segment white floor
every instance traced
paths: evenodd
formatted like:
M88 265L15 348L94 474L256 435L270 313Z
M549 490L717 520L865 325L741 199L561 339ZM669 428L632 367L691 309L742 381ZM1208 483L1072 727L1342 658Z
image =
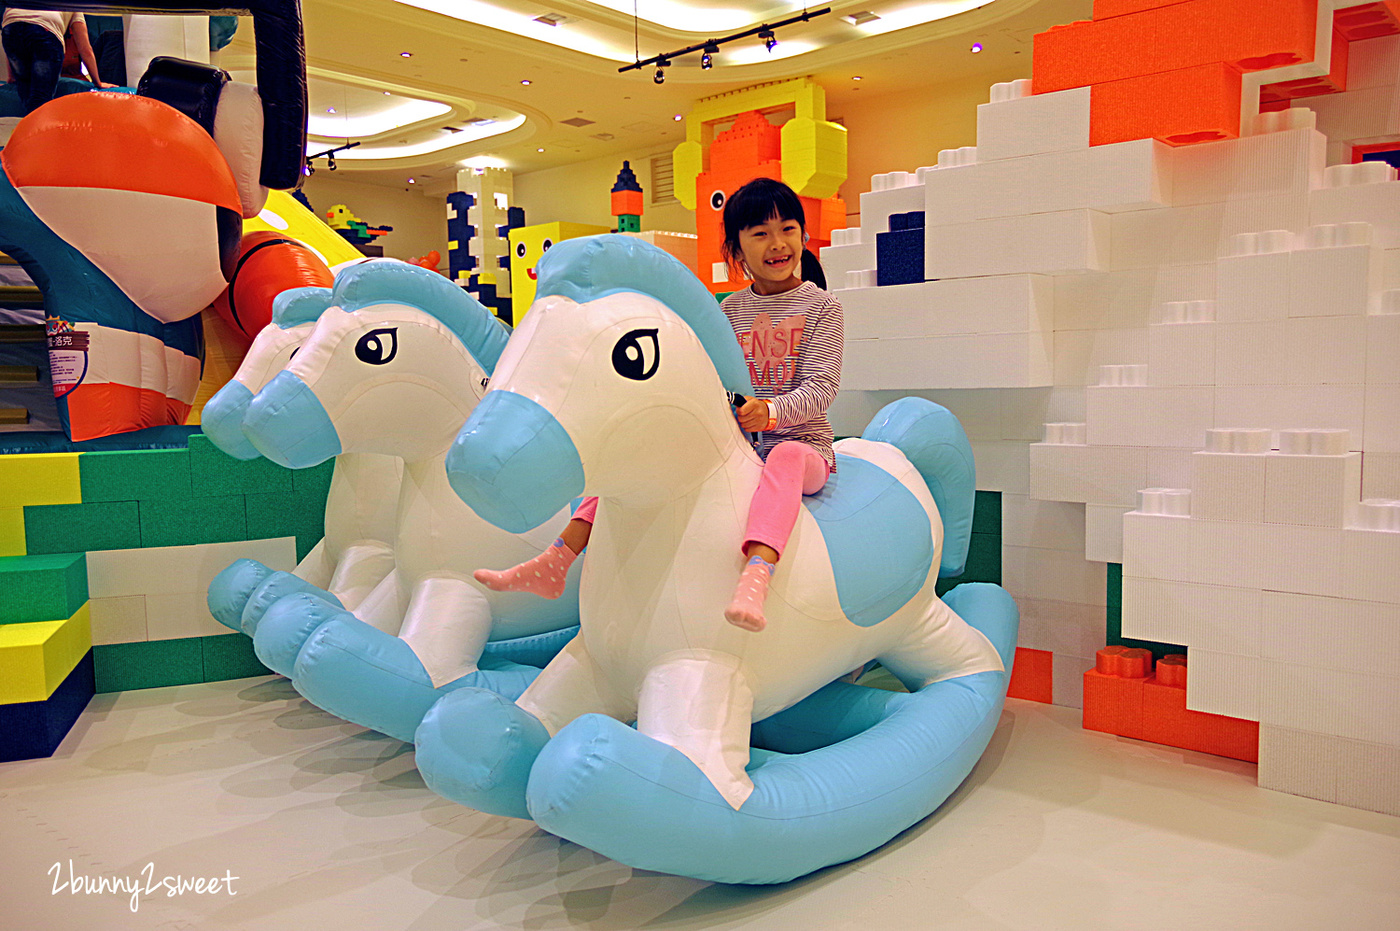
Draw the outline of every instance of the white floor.
M411 748L339 721L302 701L284 679L245 680L98 696L53 759L0 765L0 928L52 931L143 929L604 929L1074 929L1400 929L1400 819L1257 789L1254 766L1082 731L1078 711L1012 700L980 767L942 810L874 854L782 887L730 887L632 870L521 822L482 815L435 797L416 774ZM130 893L72 893L69 862L77 880L118 877L140 887L133 914ZM236 876L209 894L167 895L164 877Z

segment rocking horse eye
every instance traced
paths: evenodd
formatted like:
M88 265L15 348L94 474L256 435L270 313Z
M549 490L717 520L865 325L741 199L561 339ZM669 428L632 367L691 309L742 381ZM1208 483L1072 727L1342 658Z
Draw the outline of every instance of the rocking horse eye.
M381 328L370 331L360 338L355 349L356 356L360 361L374 365L383 365L393 360L397 351L397 327L393 328Z
M624 378L640 381L649 379L655 374L659 365L658 329L638 329L626 333L616 344L612 353L612 361L615 371Z

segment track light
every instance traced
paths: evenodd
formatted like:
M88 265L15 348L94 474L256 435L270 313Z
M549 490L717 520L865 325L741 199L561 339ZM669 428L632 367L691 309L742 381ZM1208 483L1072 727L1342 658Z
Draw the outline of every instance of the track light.
M756 36L763 40L766 49L770 54L777 44L776 29L799 23L804 23L831 12L831 7L818 10L807 10L775 23L765 23L731 35L715 38L646 59L639 58L631 64L623 65L617 69L619 73L643 69L654 64L657 68L652 80L658 85L663 84L665 79L664 69L671 64L670 57L678 58L696 52L701 52L700 66L702 70L712 70L720 46L726 43L743 40Z
M771 53L777 42L774 32L770 29L764 29L758 33L758 37L763 40L766 50Z
M664 83L665 79L664 69L670 64L669 60L663 57L657 61L657 68L653 78L655 84L660 85Z
M716 43L710 42L704 46L701 58L701 68L704 70L710 70L713 66L713 55L718 53L719 49Z
M337 171L337 164L333 156L328 156L328 167L330 171Z

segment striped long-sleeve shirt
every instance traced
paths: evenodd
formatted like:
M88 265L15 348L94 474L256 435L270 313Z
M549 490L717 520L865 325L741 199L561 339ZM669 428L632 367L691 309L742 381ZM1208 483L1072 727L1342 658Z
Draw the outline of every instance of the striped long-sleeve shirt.
M725 297L722 305L743 350L757 397L768 399L777 429L763 433L757 451L764 458L776 444L790 440L804 441L818 450L834 468L833 432L826 413L839 390L844 336L843 312L839 301L810 281L797 288L774 296L761 296L749 287Z

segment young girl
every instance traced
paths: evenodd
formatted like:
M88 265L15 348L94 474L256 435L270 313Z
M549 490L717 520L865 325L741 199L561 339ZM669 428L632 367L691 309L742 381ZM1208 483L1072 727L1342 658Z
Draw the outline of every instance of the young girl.
M799 197L783 183L762 177L741 187L725 204L723 255L730 265L754 280L751 286L726 297L721 306L734 329L748 363L756 394L735 412L741 429L762 434L756 448L766 463L749 512L742 550L748 559L725 616L733 625L756 632L766 625L763 609L770 578L795 524L802 496L818 493L834 470L833 435L826 413L839 388L843 338L842 306L828 293L800 276L806 249L805 215ZM567 570L588 542L598 499L584 500L560 538L539 557L505 571L477 570L474 578L492 589L530 591L550 598L561 595Z

